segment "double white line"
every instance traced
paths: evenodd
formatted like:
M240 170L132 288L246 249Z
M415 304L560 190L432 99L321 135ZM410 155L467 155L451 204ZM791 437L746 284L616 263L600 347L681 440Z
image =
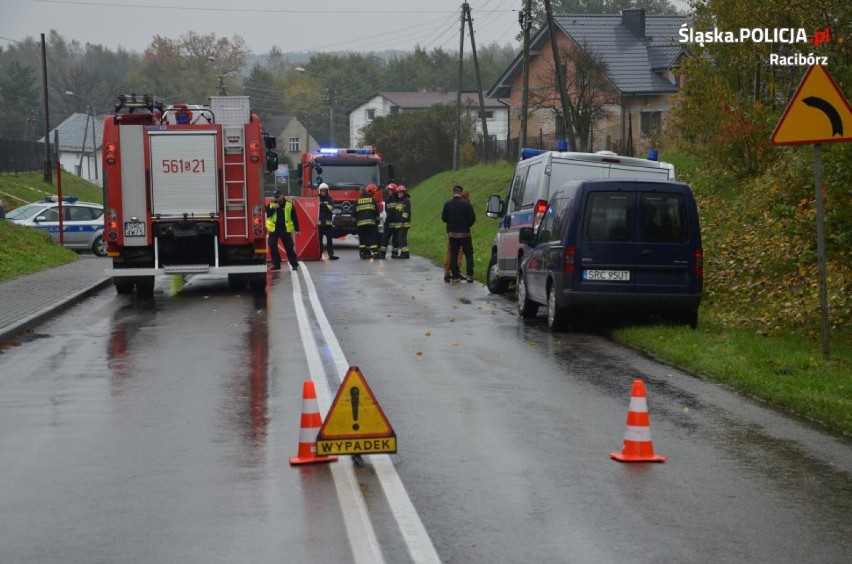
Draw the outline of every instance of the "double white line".
M308 314L302 299L302 292L298 272L302 273L313 312L336 369L336 382L340 383L348 370L349 365L320 303L307 266L303 262L291 278L295 308L300 332L309 370L315 383L318 404L323 413L328 413L333 396L328 387L328 376L319 353L319 348L309 323ZM342 457L338 462L330 465L355 563L371 564L385 562L350 458ZM365 460L372 466L396 521L412 561L419 563L440 563L440 558L388 455L368 455Z

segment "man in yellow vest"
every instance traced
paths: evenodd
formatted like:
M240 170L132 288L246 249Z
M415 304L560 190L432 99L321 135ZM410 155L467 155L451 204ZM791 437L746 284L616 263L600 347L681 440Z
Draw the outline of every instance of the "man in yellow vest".
M272 262L271 270L276 271L281 270L281 258L278 246L279 239L283 241L288 260L293 270L298 270L298 262L291 233L299 231L298 218L291 200L286 199L282 191L276 190L273 195L275 199L266 206L266 225L268 233L268 241Z

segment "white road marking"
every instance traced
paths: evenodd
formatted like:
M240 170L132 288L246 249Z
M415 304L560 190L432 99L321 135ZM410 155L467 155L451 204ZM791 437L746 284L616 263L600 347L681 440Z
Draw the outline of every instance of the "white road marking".
M329 463L335 485L347 534L353 554L354 561L359 564L383 564L385 561L368 514L367 508L356 477L351 459L347 457L342 457L336 462ZM323 413L327 413L330 406L332 397L328 388L326 373L318 351L318 347L309 324L307 312L302 299L298 271L293 271L292 282L294 303L302 342L309 370L317 392L317 402ZM302 262L300 271L307 272Z
M412 560L418 563L440 563L441 561L429 536L393 464L388 455L369 455L365 458L374 466L377 477L381 484L390 507L393 513ZM302 262L301 270L305 281L312 308L338 373L337 380L341 383L350 366L324 312L309 273Z

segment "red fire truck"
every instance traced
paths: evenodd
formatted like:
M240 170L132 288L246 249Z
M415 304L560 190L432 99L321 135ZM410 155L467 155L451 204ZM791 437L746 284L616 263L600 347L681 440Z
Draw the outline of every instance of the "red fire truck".
M266 284L266 233L265 229L262 168L277 169L277 155L268 149L274 148L274 139L264 137L258 117L251 114L248 96L212 97L209 106L166 105L148 95L119 95L114 115L105 118L103 138L103 163L106 206L104 235L112 262L111 275L118 293L131 293L135 287L140 296L153 294L155 275L212 273L227 274L231 288L242 289L249 284L254 291L264 291Z
M303 154L298 173L299 181L302 187L302 195L306 197L317 197L317 187L324 182L329 186L331 196L335 202L333 213L333 237L356 233L355 206L361 188L372 183L380 189L375 196L379 203L380 210L383 210L384 188L389 179L394 177L393 166L384 162L381 154L373 147L360 148L324 148Z

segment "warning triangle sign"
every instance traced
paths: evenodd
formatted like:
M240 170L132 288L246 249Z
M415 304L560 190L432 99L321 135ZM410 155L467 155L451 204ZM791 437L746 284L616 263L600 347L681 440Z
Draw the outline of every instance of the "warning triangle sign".
M852 141L852 108L824 66L814 65L808 69L770 138L773 145L811 144Z
M389 453L396 452L396 436L364 377L356 366L351 366L347 372L317 436L317 454L325 456L332 454L348 454L355 455L375 453Z

